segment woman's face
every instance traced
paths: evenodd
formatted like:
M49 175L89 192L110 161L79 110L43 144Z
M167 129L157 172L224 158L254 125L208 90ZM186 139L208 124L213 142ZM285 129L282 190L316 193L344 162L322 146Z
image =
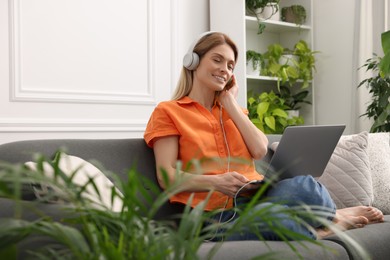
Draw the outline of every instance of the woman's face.
M201 85L206 87L213 91L221 91L232 76L235 64L234 53L231 47L227 44L223 44L215 47L206 53L202 58L198 67L194 72L194 76Z

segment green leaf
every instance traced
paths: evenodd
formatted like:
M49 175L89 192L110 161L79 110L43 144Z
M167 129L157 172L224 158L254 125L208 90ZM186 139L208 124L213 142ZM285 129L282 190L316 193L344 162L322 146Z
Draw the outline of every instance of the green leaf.
M273 109L272 115L274 116L278 116L283 118L287 118L288 114L283 110L279 108L278 108L274 110Z
M260 116L264 115L267 112L270 105L270 103L268 102L262 102L258 105L257 110L257 114Z
M269 66L269 70L273 76L274 75L277 74L278 70L279 71L281 67L281 65L277 63L273 63Z
M390 29L389 31L383 32L381 35L382 48L384 53L389 53L390 51Z
M299 78L299 74L298 70L294 67L293 66L289 66L287 69L287 74L289 78L291 78L295 79Z
M389 31L382 33L381 38L382 44L382 48L384 53L384 57L381 60L379 64L379 66L382 76L389 76L390 74L390 29Z
M35 223L30 223L30 222L18 219L13 219L5 218L0 221L0 248L4 248L13 245L21 240L30 234Z
M63 225L63 224L56 222L50 223L52 222L40 222L39 226L34 226L35 232L47 235L54 238L58 241L68 246L74 250L74 252L82 253L86 253L89 251L89 247L84 237L80 231L75 228Z
M251 98L248 98L248 102L250 106L251 105L256 101L253 97L249 97Z
M273 130L275 130L275 118L272 116L268 116L264 118L264 120L267 126Z

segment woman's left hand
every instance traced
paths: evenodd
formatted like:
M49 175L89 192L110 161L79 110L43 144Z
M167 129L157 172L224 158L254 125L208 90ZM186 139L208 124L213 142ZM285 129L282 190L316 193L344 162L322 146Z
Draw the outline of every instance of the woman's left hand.
M226 102L231 102L230 98L231 99L236 99L238 95L238 90L239 88L234 75L233 75L231 80L233 81L229 84L229 88L221 91L219 97L220 101L224 107L226 104Z
M235 98L237 98L238 94L239 87L238 86L236 79L234 75L232 75L231 80L232 80L231 85L231 86L227 91L231 93L234 97Z

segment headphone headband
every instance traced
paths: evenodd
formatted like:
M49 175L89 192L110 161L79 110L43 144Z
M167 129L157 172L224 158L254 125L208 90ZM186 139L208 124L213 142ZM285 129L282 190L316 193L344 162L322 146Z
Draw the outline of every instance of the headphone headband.
M199 64L199 61L200 59L198 54L194 52L194 49L198 42L204 37L210 34L215 33L215 31L208 31L199 35L195 41L191 44L189 49L187 53L185 55L183 59L183 66L189 70L195 70Z

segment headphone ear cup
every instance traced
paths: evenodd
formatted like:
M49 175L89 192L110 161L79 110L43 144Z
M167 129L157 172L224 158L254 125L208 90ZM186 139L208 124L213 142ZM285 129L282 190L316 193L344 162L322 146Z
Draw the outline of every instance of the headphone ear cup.
M193 52L186 54L183 59L183 66L189 70L194 70L198 67L199 63L199 57L197 53Z

